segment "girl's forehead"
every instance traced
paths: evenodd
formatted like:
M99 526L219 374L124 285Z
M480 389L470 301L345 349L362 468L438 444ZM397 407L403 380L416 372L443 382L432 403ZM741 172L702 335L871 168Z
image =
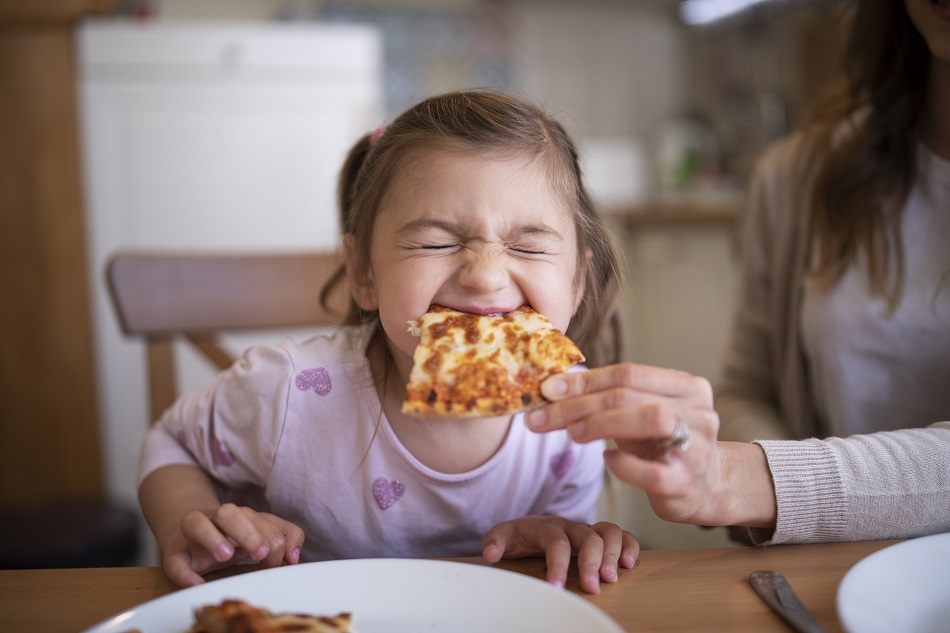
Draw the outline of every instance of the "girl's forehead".
M442 148L427 152L418 152L404 161L383 201L382 215L393 211L397 216L458 212L466 214L475 209L530 216L536 221L572 224L573 206L565 192L567 188L553 171L550 160L525 152L498 150L466 150L451 148Z

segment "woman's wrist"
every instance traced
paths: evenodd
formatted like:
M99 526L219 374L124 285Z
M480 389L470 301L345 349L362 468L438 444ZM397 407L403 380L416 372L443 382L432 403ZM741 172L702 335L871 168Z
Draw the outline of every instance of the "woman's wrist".
M774 485L765 453L759 445L750 443L719 441L717 445L720 453L722 475L720 493L721 501L719 505L721 514L715 524L768 528L774 528L777 520L777 506Z

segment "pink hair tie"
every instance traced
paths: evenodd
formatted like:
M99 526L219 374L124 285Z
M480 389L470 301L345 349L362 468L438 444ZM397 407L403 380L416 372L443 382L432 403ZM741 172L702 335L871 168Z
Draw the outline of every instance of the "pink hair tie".
M378 126L373 132L370 138L370 145L375 146L379 138L384 132L387 126L383 123Z

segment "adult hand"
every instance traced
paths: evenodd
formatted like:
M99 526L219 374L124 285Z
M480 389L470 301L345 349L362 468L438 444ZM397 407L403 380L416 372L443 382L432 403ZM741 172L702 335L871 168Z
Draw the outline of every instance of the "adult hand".
M597 439L614 439L616 447L605 452L606 466L620 479L645 491L655 513L664 520L702 525L733 525L749 508L737 513L736 501L743 493L733 485L747 474L748 447L761 453L756 445L728 446L716 441L720 421L713 407L712 388L706 379L680 371L633 364L619 364L581 372L558 374L545 381L541 391L551 403L526 415L528 427L537 432L566 429L574 441L587 442ZM682 434L688 438L688 444L670 442ZM771 491L771 481L766 467L764 484Z
M542 555L546 557L547 581L562 588L565 584L571 559L576 554L581 588L587 593L599 593L600 581L615 582L618 578L618 565L632 569L639 553L639 544L630 532L623 530L613 523L601 522L591 525L553 516L529 516L497 524L487 533L482 542L483 557L486 562L494 563L503 558L519 558Z
M231 566L249 558L259 562L261 568L276 567L283 563L296 564L304 541L304 533L298 526L273 514L256 512L250 508L227 503L214 510L207 512L191 511L182 517L180 534L173 543L163 547L164 557L163 566L168 577L179 586L191 586L203 583L202 574Z

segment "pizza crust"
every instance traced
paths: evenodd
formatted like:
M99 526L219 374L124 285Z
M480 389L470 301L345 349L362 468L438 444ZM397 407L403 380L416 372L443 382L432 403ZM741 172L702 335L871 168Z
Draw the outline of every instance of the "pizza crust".
M584 355L570 339L555 328L546 317L526 305L504 315L486 316L461 312L433 305L419 320L409 322L409 331L422 338L416 348L405 401L401 410L406 414L422 418L467 418L500 416L541 406L543 402L539 386L546 378L584 361Z

